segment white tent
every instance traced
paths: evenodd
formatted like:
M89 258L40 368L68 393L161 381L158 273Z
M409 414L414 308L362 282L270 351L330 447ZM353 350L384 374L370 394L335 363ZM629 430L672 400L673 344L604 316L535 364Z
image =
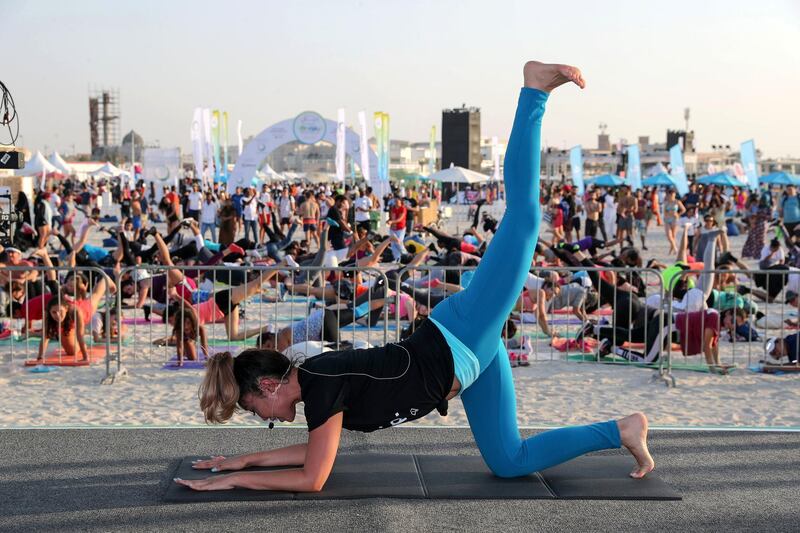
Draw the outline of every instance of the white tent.
M260 170L256 172L256 178L264 182L275 181L285 181L287 178L282 175L274 170L269 164L265 164Z
M69 175L73 174L72 168L63 159L58 152L54 152L48 159L49 162L60 171L63 175Z
M46 174L61 174L62 172L48 161L38 150L25 165L25 168L20 170L15 171L15 175L20 176L40 176L43 172Z
M429 176L429 179L435 181L451 183L459 183L472 184L488 182L490 177L471 170L456 166L451 166L451 167L434 173Z
M114 166L114 165L109 162L107 162L103 166L92 172L88 173L89 176L96 177L104 177L108 178L113 177L130 174Z

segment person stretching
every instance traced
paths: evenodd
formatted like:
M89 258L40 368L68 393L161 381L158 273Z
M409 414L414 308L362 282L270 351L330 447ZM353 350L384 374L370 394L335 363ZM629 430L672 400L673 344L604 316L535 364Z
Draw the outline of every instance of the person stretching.
M655 467L646 446L647 418L640 412L619 420L551 430L523 440L518 429L513 377L501 333L527 277L539 231L540 218L539 197L540 139L541 123L549 91L568 81L585 86L578 68L529 62L524 67L525 86L521 92L505 160L506 213L469 286L437 305L429 319L404 342L371 349L327 352L296 366L285 355L269 350L246 350L235 358L229 353L218 354L210 360L200 389L201 407L208 422L224 422L240 407L265 419L294 421L297 402L304 402L308 433L308 443L227 459L221 456L193 464L196 469L235 470L254 465L302 465L295 469L255 472L239 472L203 479L174 481L196 490L252 489L313 492L322 490L335 461L343 428L367 432L390 427L422 417L435 409L445 413L446 402L460 394L478 449L491 471L499 477L522 477L592 451L627 446L638 462L630 476L641 479Z

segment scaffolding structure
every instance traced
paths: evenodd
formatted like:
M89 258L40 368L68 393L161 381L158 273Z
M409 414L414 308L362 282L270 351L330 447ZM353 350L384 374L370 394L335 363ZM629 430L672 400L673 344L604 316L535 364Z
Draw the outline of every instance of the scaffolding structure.
M90 140L92 155L97 156L101 155L113 147L118 147L120 140L120 101L118 88L95 88L89 87Z

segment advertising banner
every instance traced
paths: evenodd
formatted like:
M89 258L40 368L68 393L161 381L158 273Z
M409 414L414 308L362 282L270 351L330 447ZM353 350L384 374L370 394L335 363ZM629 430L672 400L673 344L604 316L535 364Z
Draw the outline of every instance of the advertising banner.
M340 182L344 182L345 176L346 148L346 139L345 108L339 108L337 114L336 147L335 160L336 180Z
M670 150L670 155L671 175L675 182L678 195L682 197L689 192L688 181L684 165L682 151L679 144L675 144Z
M749 140L742 143L741 144L740 158L749 187L752 191L757 191L759 187L758 179L759 177L755 145L753 140Z
M626 178L633 192L642 188L640 156L639 144L627 146L628 162Z
M583 164L582 157L582 149L581 145L577 145L570 150L570 162L572 181L578 195L582 196L584 192Z

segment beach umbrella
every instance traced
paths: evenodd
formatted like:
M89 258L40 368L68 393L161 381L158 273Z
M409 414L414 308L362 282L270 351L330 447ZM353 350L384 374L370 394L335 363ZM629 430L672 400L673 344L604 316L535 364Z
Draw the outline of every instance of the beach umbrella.
M733 187L744 187L746 184L734 177L724 172L720 172L713 174L707 175L697 179L697 184L710 185L715 185Z
M450 183L458 183L471 184L488 182L490 178L483 174L464 168L456 166L452 166L452 167L436 172L427 177L432 181L436 181Z
M642 181L642 186L665 186L676 187L676 184L674 180L669 174L664 173L660 173L653 176L647 178Z
M793 185L797 186L800 185L800 177L781 171L778 171L759 177L759 182L763 184L778 185Z
M610 174L604 174L585 181L597 187L618 187L626 184L624 179L618 176Z

